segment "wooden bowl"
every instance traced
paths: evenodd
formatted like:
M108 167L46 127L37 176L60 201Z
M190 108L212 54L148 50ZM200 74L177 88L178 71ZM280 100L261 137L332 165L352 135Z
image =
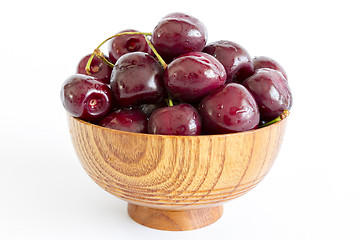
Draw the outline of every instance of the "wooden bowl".
M140 224L156 229L176 231L196 229L209 225L220 218L223 210L222 206L224 202L234 199L244 194L256 186L265 176L269 171L278 153L284 134L287 118L275 124L255 130L245 132L219 135L187 136L173 136L144 134L125 132L102 127L85 122L69 116L68 120L72 141L79 159L86 172L100 187L114 195L128 202L128 212L131 218Z

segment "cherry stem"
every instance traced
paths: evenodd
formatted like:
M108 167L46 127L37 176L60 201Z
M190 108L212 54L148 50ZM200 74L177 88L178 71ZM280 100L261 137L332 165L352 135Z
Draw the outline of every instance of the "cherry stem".
M100 59L110 66L113 67L114 65L105 58L99 48L105 43L109 40L115 37L125 35L141 35L150 36L153 34L146 32L123 32L114 35L104 40L94 51L90 57L86 65L85 69L88 74L91 75L91 73L90 69L91 63L95 55Z
M94 51L95 55L109 66L113 68L114 66L114 64L107 60L104 55L99 49L95 49Z
M174 106L172 99L170 95L171 94L168 94L168 98L165 100L167 104L168 107L170 107Z
M145 39L149 46L152 50L155 55L164 69L168 68L166 63L163 59L158 53L155 48L152 44L150 40L145 36ZM172 99L170 94L168 92L168 98L165 100L167 104L167 106L171 107L174 106Z
M289 110L284 110L282 114L278 117L271 121L264 124L258 127L260 128L265 127L280 121L284 119L289 116L290 113Z
M167 65L165 61L163 59L158 53L152 44L150 40L146 37L145 38L145 39L148 44L152 50L155 55L156 56L163 67L165 70L167 66Z

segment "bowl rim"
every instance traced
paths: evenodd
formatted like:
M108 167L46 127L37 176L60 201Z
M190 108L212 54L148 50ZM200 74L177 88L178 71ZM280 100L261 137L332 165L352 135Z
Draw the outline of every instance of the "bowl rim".
M269 128L273 128L278 125L283 123L283 121L288 119L288 116L281 120L265 127L259 128L254 129L241 132L228 133L222 134L216 134L196 135L192 136L172 135L151 134L147 133L138 133L130 132L114 129L108 128L101 126L97 125L93 123L82 120L69 114L67 114L69 119L70 118L71 118L85 125L91 126L91 127L100 129L104 129L108 131L111 131L125 135L130 135L147 137L168 138L179 138L177 139L186 138L199 138L220 137L226 137L240 135L255 134L253 133L264 131L268 129Z

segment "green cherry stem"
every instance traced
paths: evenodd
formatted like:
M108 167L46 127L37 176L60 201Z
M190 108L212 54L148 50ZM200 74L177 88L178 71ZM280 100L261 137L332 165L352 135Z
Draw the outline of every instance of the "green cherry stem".
M264 124L258 127L260 128L265 127L280 121L284 119L289 116L290 113L289 110L284 110L282 114L278 117L271 121Z
M95 55L98 57L108 65L112 67L115 66L105 58L99 48L105 43L109 40L115 37L125 35L141 35L150 36L153 34L146 32L123 32L114 35L104 40L94 51L90 57L86 65L85 69L88 74L91 75L90 69L91 65L91 63ZM147 39L146 36L145 39Z
M163 67L165 70L167 66L167 65L165 61L163 59L158 53L152 44L150 40L146 37L145 38L145 39L148 44L154 53L155 55L156 56Z
M155 48L152 44L150 40L145 36L145 39L148 44L157 58L164 69L168 68L166 63L163 59L158 53ZM167 104L167 106L171 107L174 106L171 96L168 91L168 98L166 99L165 100Z
M168 98L166 100L167 105L170 107L174 106L173 102L170 95L168 93Z
M99 49L95 49L94 51L95 55L109 66L113 68L114 66L114 64L107 60L103 54Z

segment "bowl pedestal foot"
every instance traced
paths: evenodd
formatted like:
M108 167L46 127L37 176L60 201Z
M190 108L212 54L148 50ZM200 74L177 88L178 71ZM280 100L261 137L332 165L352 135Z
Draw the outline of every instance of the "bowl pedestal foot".
M145 226L152 228L161 230L174 231L180 231L191 230L201 228L209 225L217 221L221 216L223 212L223 205L213 207L196 209L192 210L183 210L177 211L158 209L150 208L128 203L128 213L131 218L138 223Z

